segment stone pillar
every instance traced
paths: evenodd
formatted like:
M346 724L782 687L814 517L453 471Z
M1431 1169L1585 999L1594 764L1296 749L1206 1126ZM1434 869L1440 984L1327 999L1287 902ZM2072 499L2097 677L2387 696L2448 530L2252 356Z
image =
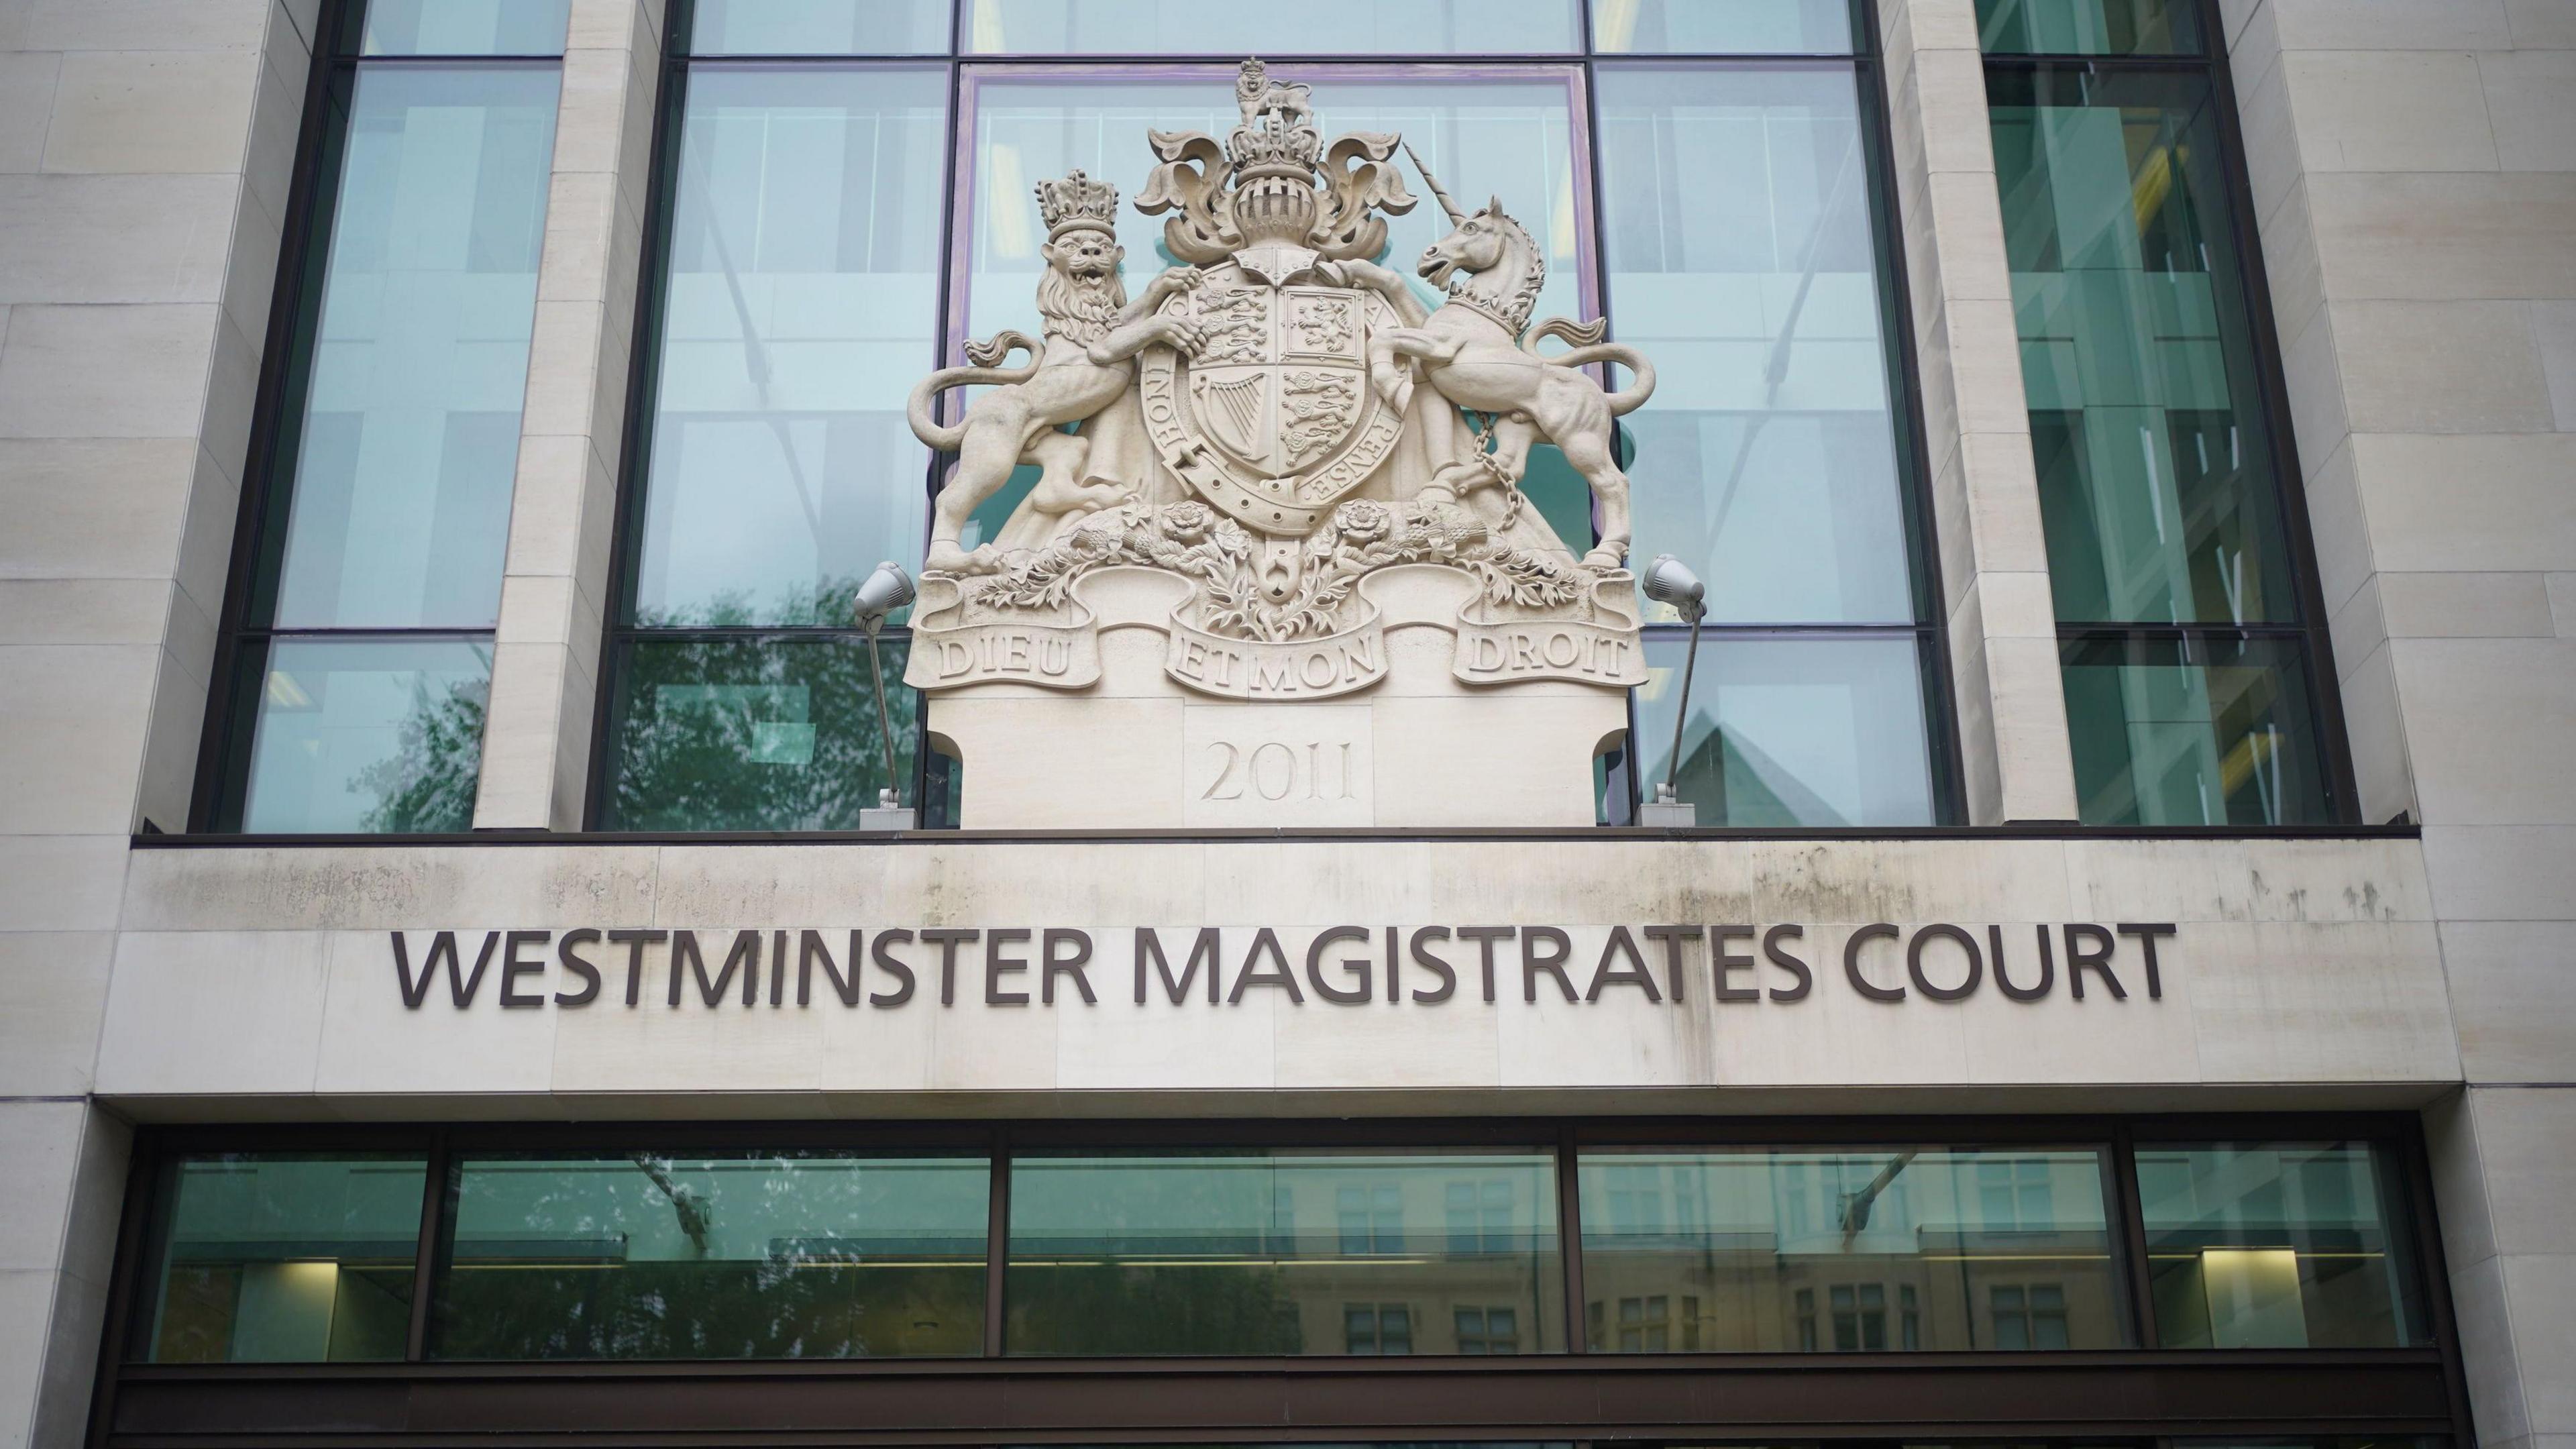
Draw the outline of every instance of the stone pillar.
M131 1144L130 1128L113 1116L76 1098L0 1104L0 1160L9 1163L12 1200L0 1225L0 1431L6 1442L44 1449L77 1449L87 1438L87 1414L99 1352Z
M2365 818L2420 821L2467 1088L2427 1117L2449 1272L2481 1443L2513 1446L2576 1433L2576 1211L2576 890L2576 387L2576 6L2542 0L2232 0L2222 8L2302 468Z
M312 3L213 0L166 13L121 3L0 9L0 832L89 842L0 847L42 858L28 868L66 868L59 851L106 859L111 838L149 822L175 832L185 825L309 61ZM0 877L21 877L16 853L0 857Z
M578 829L583 821L626 409L662 47L660 0L573 0L516 477L474 827L478 829Z
M82 1443L126 1154L125 1127L88 1101L131 831L185 828L310 59L316 0L195 0L185 5L89 0L76 4L0 4L0 422L0 1064L0 1154L11 1188L0 1210L0 1445Z
M2074 819L2077 808L2053 606L1996 182L1973 0L1885 0L1880 9L1893 160L1923 404L1926 450L1933 472L1934 519L1970 824Z

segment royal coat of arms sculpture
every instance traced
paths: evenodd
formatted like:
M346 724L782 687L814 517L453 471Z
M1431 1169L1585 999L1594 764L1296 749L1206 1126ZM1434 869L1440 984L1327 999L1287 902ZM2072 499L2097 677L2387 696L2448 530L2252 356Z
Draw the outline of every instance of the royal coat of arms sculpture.
M1135 205L1163 222L1170 265L1129 300L1120 276L1115 187L1077 172L1035 188L1047 234L1038 299L1045 337L1003 332L915 388L908 417L918 437L959 459L937 500L906 680L928 696L933 744L966 760L968 826L1092 822L1572 823L1591 819L1591 758L1624 735L1626 690L1645 680L1628 549L1628 482L1613 453L1612 418L1646 401L1655 374L1634 350L1603 342L1601 324L1529 317L1547 271L1544 253L1498 199L1469 213L1422 171L1452 228L1417 264L1438 305L1385 265L1387 222L1417 206L1397 165L1401 137L1358 132L1324 142L1305 86L1275 83L1256 59L1238 77L1240 123L1222 145L1202 132L1149 132L1156 163ZM1061 785L1064 747L1103 731L1093 761L1163 738L1193 760L1168 788L1131 781L1106 817L1097 778L1072 793ZM1591 487L1600 541L1581 551L1560 539L1519 491L1532 446L1552 442ZM1027 464L1039 481L991 541L965 542L972 513ZM952 423L936 416L944 393L988 384ZM1612 394L1586 369L1610 361L1630 369L1631 385ZM1492 784L1535 769L1563 775L1532 792ZM1466 768L1489 782L1463 799L1440 782ZM1241 705L1288 705L1306 713L1247 715Z

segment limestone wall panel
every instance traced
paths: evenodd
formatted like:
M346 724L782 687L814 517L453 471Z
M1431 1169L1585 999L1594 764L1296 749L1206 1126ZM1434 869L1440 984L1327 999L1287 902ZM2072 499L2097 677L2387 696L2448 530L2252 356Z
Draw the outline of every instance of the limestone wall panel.
M1277 1092L1470 1103L1516 1092L1834 1094L1850 1088L2033 1091L2070 1086L2374 1088L2429 1097L2462 1075L2419 847L2412 840L2276 841L1879 840L1699 842L1562 838L1425 841L1215 838L1201 841L955 840L855 844L158 849L132 855L95 1088L146 1115L189 1115L191 1101L230 1092L279 1115L384 1114L405 1098L468 1116L659 1110L712 1093L749 1112L793 1115L831 1101L913 1115L940 1092L1000 1100L1178 1093L1208 1109ZM2069 926L2167 925L2152 986L2134 935L2073 995ZM1136 928L1152 927L1174 978L1188 971L1201 927L1218 927L1218 999L1209 1001L1204 960L1179 1003L1149 965L1138 1002ZM546 937L526 936L502 1006L508 936L582 929L662 932L645 943L588 940L577 949L601 979L594 995ZM906 935L886 949L910 971L909 991L875 950L879 931L984 932L952 947ZM1977 944L1977 990L1952 1002L1970 967L1958 937L1935 934L1910 963L1914 931L1952 925ZM1490 1000L1476 926L1559 929L1494 941ZM436 931L456 932L456 969L422 980ZM2006 997L1994 953L2024 993L2039 981L2045 936L2052 986L2034 1001ZM1063 958L1090 947L1080 977L1045 972L1050 927ZM691 932L705 976L672 961L677 931ZM1670 942L1647 927L1686 926L1677 1000ZM1738 964L1720 983L1710 955L1719 927ZM728 957L758 956L749 1002ZM853 931L868 946L846 1005ZM403 931L413 1006L391 946ZM469 1006L452 998L483 960ZM808 930L825 955L803 968Z

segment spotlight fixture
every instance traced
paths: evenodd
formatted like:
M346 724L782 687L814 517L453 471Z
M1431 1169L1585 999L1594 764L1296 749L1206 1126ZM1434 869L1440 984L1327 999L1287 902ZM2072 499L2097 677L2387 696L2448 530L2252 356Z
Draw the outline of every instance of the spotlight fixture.
M1657 555L1642 576L1642 589L1648 599L1671 607L1692 626L1679 694L1675 708L1674 738L1666 780L1657 784L1655 799L1640 806L1640 825L1695 827L1696 806L1677 798L1677 778L1701 626L1705 613L1705 584L1672 554Z
M914 601L917 592L913 580L898 563L883 561L858 589L853 600L854 615L867 637L886 783L881 789L878 806L861 810L862 830L897 830L918 828L918 811L901 806L888 699L877 638L888 615Z

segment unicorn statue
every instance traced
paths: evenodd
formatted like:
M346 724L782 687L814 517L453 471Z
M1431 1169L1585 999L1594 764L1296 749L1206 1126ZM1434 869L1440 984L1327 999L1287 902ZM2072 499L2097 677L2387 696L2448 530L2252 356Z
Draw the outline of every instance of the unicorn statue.
M1368 371L1373 388L1397 411L1404 411L1418 378L1451 404L1492 418L1492 450L1442 468L1426 485L1425 497L1454 499L1480 486L1516 486L1526 469L1529 448L1541 439L1556 445L1598 499L1601 537L1583 562L1600 570L1621 567L1631 538L1630 483L1616 461L1611 420L1641 406L1655 389L1655 369L1637 350L1604 341L1605 323L1552 318L1531 326L1529 316L1547 275L1544 255L1527 230L1504 211L1497 196L1471 215L1455 202L1407 145L1405 149L1452 223L1452 230L1423 251L1416 272L1448 294L1437 309L1425 307L1397 273L1370 261L1332 263L1344 281L1380 292L1406 325L1369 333ZM1581 367L1603 361L1620 363L1635 375L1629 388L1608 394ZM1550 356L1537 350L1549 337L1567 341L1571 350Z

